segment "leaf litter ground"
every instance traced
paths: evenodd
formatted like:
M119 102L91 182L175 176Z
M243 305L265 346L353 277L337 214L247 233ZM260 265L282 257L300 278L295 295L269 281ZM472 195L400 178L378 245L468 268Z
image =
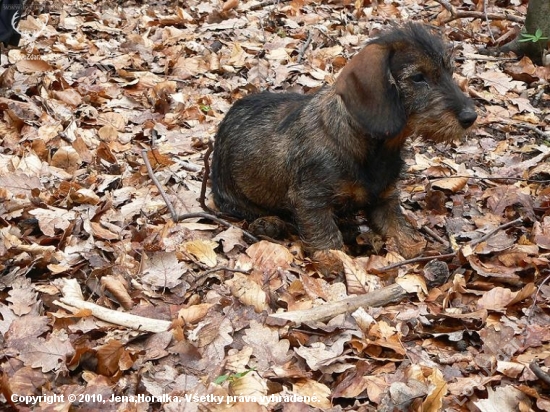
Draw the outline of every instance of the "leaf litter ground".
M490 57L480 51L510 36L527 10L518 0L501 7L489 5L490 13L514 18L498 20L456 18L454 3L407 1L384 4L297 1L269 3L231 1L139 4L131 2L35 2L19 26L23 34L22 48L1 52L0 107L0 287L1 391L6 407L16 410L211 411L225 410L270 411L344 410L381 411L550 410L549 299L550 202L548 69L508 56ZM463 141L441 146L412 141L407 149L407 171L400 190L406 214L430 242L422 260L404 261L393 246L371 236L366 225L349 253L334 252L340 266L325 277L290 234L283 242L251 242L243 235L244 221L228 226L201 217L174 223L141 155L146 150L147 160L178 213L203 213L199 200L204 173L204 155L221 119L232 103L243 95L266 89L307 93L331 82L350 57L387 22L412 19L439 26L455 47L457 80L475 98L479 116L476 129ZM403 290L407 298L380 307L360 306L319 317L319 308L387 287ZM288 323L276 314L310 310L300 323ZM483 15L483 1L468 2L471 15ZM449 274L448 280L434 287L425 285L434 275Z

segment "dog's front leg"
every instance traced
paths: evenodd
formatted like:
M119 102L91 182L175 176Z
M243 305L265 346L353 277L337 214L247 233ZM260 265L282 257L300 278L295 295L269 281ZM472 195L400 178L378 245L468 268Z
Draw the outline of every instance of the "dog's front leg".
M344 244L342 235L336 223L334 214L332 208L328 207L311 208L303 207L297 207L295 213L295 219L307 250L317 250L342 249Z
M400 254L406 258L411 258L420 254L424 249L426 245L426 241L420 233L413 227L402 213L399 202L398 193L395 187L390 187L379 197L378 202L367 211L367 217L369 226L376 232L382 236L394 240Z
M326 277L331 273L343 273L343 268L342 261L330 251L343 249L344 244L342 235L336 223L334 213L332 207L326 206L316 207L307 201L302 201L297 204L295 210L295 220L298 226L304 245L304 249L308 255L312 258L315 268Z

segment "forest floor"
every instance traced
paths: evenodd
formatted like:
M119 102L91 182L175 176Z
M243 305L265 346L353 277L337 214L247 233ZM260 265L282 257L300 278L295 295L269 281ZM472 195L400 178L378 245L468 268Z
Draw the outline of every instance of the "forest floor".
M449 11L444 2L408 0L390 3L281 1L270 4L240 0L136 3L61 0L35 3L18 28L24 33L20 49L2 50L0 65L0 401L13 410L68 411L310 411L550 411L550 267L550 124L549 68L534 66L528 59L485 52L511 39L521 27L527 6L521 2L453 1ZM279 242L249 240L246 221L219 221L203 216L174 221L160 187L178 214L205 213L200 202L206 154L222 117L237 99L260 90L311 92L333 82L341 68L368 40L391 22L416 21L438 26L455 51L455 79L476 102L477 125L463 140L441 145L411 139L407 146L405 173L399 189L406 216L421 231L429 244L418 260L405 260L390 243L371 239L367 221L349 253L333 252L341 267L328 275L303 253L300 240L291 235ZM390 287L399 300L337 308L335 304L347 298L380 295ZM207 184L205 204L213 206Z

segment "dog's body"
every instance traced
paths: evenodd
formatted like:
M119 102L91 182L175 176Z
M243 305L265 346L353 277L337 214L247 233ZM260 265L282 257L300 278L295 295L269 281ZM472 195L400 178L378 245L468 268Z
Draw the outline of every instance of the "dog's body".
M220 125L216 138L212 167L214 201L223 212L250 220L265 216L276 215L294 220L307 246L314 250L339 249L343 246L342 237L334 217L364 211L371 227L383 236L395 238L400 251L406 256L408 246L422 240L401 213L395 185L403 167L401 151L407 137L417 133L432 141L446 141L460 137L476 118L473 102L464 95L453 81L449 57L441 41L421 25L409 24L393 30L372 41L347 64L333 86L324 88L312 95L264 93L249 96L235 103Z

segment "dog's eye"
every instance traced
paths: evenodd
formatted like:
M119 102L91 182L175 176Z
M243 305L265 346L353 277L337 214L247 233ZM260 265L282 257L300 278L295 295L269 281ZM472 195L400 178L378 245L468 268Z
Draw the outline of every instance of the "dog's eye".
M421 73L418 73L410 77L413 82L418 83L427 83L425 76Z

